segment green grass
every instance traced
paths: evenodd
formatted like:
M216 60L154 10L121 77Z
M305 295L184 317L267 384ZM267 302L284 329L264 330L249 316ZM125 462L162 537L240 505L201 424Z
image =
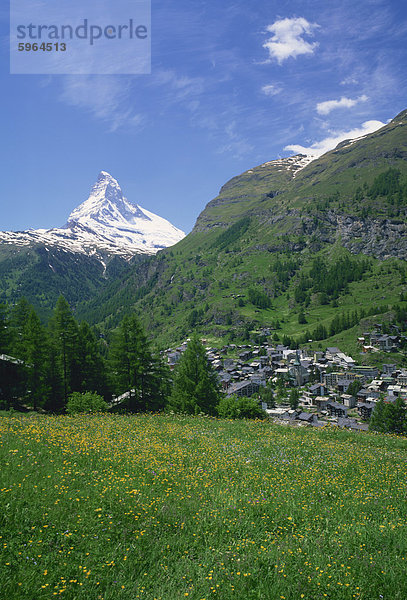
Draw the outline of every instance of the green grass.
M137 599L187 600L218 599L352 600L393 599L405 600L407 596L406 553L407 439L375 434L354 434L329 428L317 431L273 425L267 422L230 422L216 419L173 416L101 416L61 417L6 415L0 417L1 484L0 501L2 552L0 570L2 599L39 600L62 596L68 599Z

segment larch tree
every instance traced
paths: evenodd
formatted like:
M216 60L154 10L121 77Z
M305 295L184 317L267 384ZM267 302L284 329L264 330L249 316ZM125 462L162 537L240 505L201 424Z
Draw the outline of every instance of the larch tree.
M25 327L25 345L24 354L27 388L27 396L35 411L40 406L45 406L47 395L47 338L46 333L34 309L30 309Z
M66 404L67 398L70 393L74 391L80 391L80 367L78 355L79 332L78 327L68 303L63 296L59 296L50 324L50 329L51 343L54 349L62 378L62 382L64 402Z
M128 409L134 412L144 410L145 406L144 394L148 372L150 367L151 358L151 354L145 334L136 316L132 315L124 317L115 336L112 344L110 358L112 367L114 388L117 394L129 393Z
M175 373L174 384L169 403L170 408L174 410L191 414L197 414L202 413L214 415L220 399L220 388L217 374L208 361L205 349L198 337L194 335L188 344L178 363Z
M95 335L87 322L82 322L79 327L78 334L78 353L80 372L80 386L82 391L96 392L102 395L107 394L107 385L106 368Z
M4 304L0 304L0 354L7 354L9 347L8 321L7 314L7 309Z

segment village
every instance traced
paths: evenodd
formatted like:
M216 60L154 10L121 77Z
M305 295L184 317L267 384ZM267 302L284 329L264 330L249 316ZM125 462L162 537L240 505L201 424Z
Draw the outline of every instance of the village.
M398 398L407 399L407 369L400 369L396 364L384 363L381 367L360 365L337 347L328 347L323 351L315 351L308 349L293 350L281 344L273 345L265 342L259 345L241 344L228 344L220 348L206 346L208 360L217 373L222 390L228 396L256 398L270 419L287 424L321 427L328 423L355 431L367 431L371 416L379 399L383 398L385 402L393 402ZM403 336L382 334L380 328L357 339L362 353L373 352L397 352L404 341ZM176 365L187 346L188 339L176 348L168 348L164 353L171 370ZM297 390L297 400L295 408L290 405L289 394L293 389ZM265 402L263 392L267 387L271 388L273 400ZM261 333L266 336L270 335L269 329L263 329Z

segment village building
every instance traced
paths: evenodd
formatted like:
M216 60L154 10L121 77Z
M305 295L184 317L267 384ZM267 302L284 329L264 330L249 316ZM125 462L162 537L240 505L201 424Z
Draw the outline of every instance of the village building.
M358 365L354 365L352 369L352 373L355 375L361 375L364 379L366 381L371 380L375 378L377 378L379 372L377 367L369 366Z
M350 429L354 431L367 431L368 429L368 424L364 423L361 423L354 419L339 417L338 418L337 423L338 427Z
M375 409L376 404L372 402L365 402L363 403L358 403L357 408L359 414L362 418L362 419L366 421L370 420L372 414L374 409Z
M319 411L326 410L328 402L332 401L330 400L329 396L317 396L314 400L313 404L316 406Z
M250 397L258 393L261 387L259 383L249 380L243 381L234 383L229 386L227 390L227 396L235 395L239 397Z
M332 360L340 353L341 353L340 349L336 347L328 347L326 350L325 355L327 359L328 360Z
M407 386L407 371L401 371L397 377L397 383L400 385Z
M289 375L296 386L301 386L308 381L309 377L308 371L301 363L299 353L297 352L294 360L291 366L289 367L288 372Z
M357 400L354 396L346 394L342 394L340 397L342 401L344 406L350 409L356 407L357 405Z
M337 402L328 402L326 408L330 416L343 417L347 417L348 408L344 406L344 405Z

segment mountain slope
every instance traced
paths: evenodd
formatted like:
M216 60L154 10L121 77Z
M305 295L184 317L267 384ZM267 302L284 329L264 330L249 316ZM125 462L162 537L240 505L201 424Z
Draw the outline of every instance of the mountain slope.
M119 184L111 175L102 171L87 200L72 211L65 226L61 228L31 230L22 232L0 232L0 301L13 303L24 294L42 315L46 317L61 293L74 306L93 297L98 289L103 288L107 282L120 276L142 257L154 254L159 250L175 243L186 235L166 220L135 204L130 203L124 196Z
M138 311L152 335L164 344L183 337L196 327L209 336L244 335L247 330L263 326L277 328L278 334L302 335L320 323L328 326L338 312L377 308L379 311L398 301L400 292L405 291L405 260L407 256L407 110L382 129L361 139L342 143L334 150L310 162L300 156L276 160L251 169L227 183L199 216L194 230L174 247L162 251L132 268L128 274L92 301L79 307L79 314L108 328L115 326L122 315L130 309ZM326 276L326 284L317 280L315 263ZM336 278L338 283L333 291L327 288L327 283Z

